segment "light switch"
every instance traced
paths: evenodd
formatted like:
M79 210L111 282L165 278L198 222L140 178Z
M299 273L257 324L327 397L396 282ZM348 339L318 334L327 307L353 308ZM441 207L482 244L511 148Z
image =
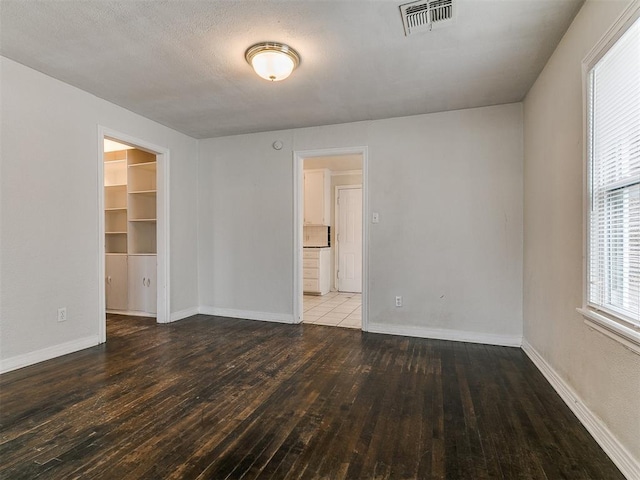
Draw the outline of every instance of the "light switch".
M379 213L377 212L373 212L372 217L372 223L379 223Z

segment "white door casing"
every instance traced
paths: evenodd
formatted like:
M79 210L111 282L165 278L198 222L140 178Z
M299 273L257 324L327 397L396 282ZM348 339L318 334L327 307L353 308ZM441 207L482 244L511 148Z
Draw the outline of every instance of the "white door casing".
M336 218L336 247L338 262L337 281L336 286L338 291L358 293L362 293L362 187L346 187L337 187Z

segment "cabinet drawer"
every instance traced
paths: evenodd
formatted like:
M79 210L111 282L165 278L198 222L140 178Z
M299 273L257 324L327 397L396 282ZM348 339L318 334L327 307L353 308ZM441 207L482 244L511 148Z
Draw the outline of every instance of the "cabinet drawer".
M303 259L303 268L319 268L319 259Z
M319 259L320 251L321 250L316 249L312 249L304 248L303 251L303 259Z
M303 282L303 288L304 292L311 292L315 293L319 292L319 283L318 279L304 279Z
M319 269L317 268L304 268L303 271L303 279L318 279L319 277Z

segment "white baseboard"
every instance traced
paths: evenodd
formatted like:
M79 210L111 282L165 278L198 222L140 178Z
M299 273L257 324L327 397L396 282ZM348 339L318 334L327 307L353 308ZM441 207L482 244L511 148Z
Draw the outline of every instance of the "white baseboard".
M273 313L222 308L209 306L199 306L199 313L209 315L235 318L253 320L265 321L290 324L294 324L294 319L293 314Z
M139 311L119 310L106 310L107 315L108 314L114 314L128 316L137 316L142 317L157 318L157 317L156 313L152 313Z
M99 336L96 335L75 340L24 354L0 360L0 373L4 373L38 363L81 350L98 345L100 343Z
M435 339L457 341L502 346L517 347L521 347L522 337L519 335L502 335L462 331L411 326L400 326L368 323L367 332Z
M196 315L200 312L198 307L192 307L190 308L179 311L171 313L170 318L170 322L173 322L187 318L191 316Z
M640 461L634 458L605 425L583 402L579 396L573 389L546 361L527 341L523 340L522 349L541 372L560 396L613 462L628 479L640 479Z

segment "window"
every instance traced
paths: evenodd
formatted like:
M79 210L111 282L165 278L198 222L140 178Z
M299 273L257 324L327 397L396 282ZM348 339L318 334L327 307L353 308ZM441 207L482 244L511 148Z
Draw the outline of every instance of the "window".
M640 351L640 22L637 9L613 43L609 42L609 49L602 49L587 66L587 151L588 173L587 294L585 316L608 330L622 336Z

